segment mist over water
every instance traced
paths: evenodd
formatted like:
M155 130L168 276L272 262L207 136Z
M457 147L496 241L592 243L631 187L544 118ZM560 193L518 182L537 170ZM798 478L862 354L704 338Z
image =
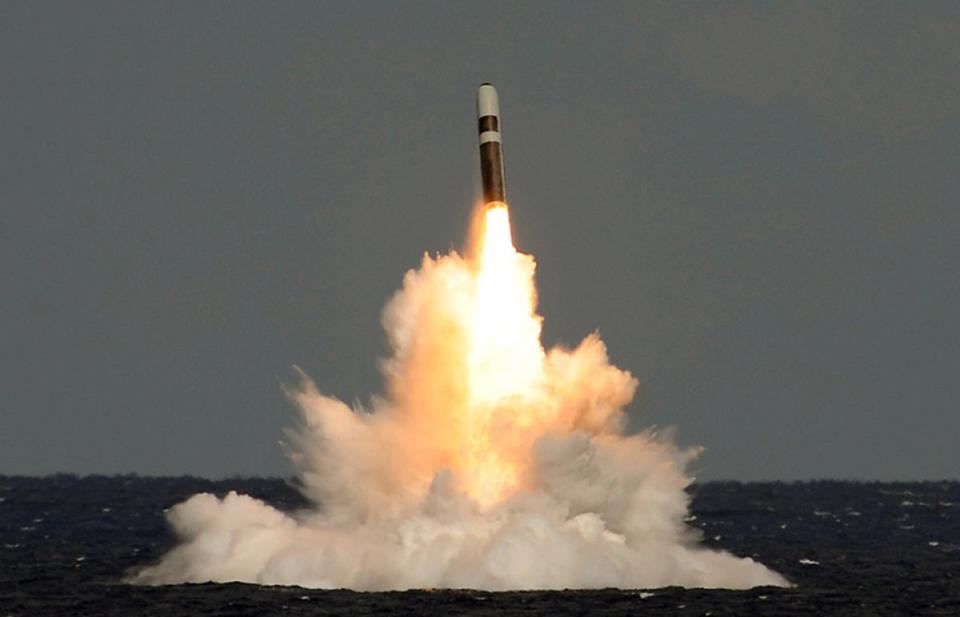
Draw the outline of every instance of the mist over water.
M605 345L596 333L588 336L574 349L542 349L534 283L535 261L513 249L506 207L488 211L477 255L425 257L420 268L406 274L402 288L386 306L383 319L392 354L383 363L385 394L371 401L370 409L355 409L321 392L307 376L287 393L300 409L302 424L288 432L288 450L303 492L315 506L304 511L287 514L249 496L199 494L172 508L167 516L181 542L158 563L131 574L130 582L149 584L228 581L366 590L426 588L524 589L681 586L738 588L788 584L784 578L751 559L699 547L696 532L684 523L688 506L686 467L698 449L677 447L668 436L650 431L624 436L624 410L635 394L637 379L609 363Z

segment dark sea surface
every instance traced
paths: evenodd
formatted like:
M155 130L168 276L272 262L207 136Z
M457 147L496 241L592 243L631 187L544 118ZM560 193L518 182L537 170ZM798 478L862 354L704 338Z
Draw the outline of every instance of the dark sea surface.
M128 568L155 561L175 543L162 511L199 491L223 495L231 489L254 496L285 510L305 505L298 493L280 479L237 479L214 481L193 478L79 477L62 475L42 478L0 476L0 617L51 615L315 615L420 614L677 615L929 615L960 616L960 482L889 483L813 482L799 483L705 483L692 486L693 503L690 524L703 530L705 544L757 559L788 577L796 585L793 589L760 588L744 591L681 589L500 592L429 590L375 593L234 584L217 584L135 587L120 582Z

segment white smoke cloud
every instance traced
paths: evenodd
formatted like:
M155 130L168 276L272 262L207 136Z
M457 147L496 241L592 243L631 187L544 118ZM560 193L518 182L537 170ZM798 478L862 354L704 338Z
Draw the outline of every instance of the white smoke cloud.
M370 411L354 409L320 392L304 375L302 384L288 393L302 412L302 426L289 432L288 448L304 494L316 505L308 511L287 514L251 497L231 493L222 499L202 493L172 508L167 516L181 543L158 562L131 575L131 582L147 584L228 581L366 590L426 588L524 589L681 586L738 588L787 584L784 578L755 561L697 546L697 532L685 525L689 499L685 489L692 480L683 471L698 450L677 448L668 437L651 432L623 436L623 409L632 399L638 382L628 373L609 364L604 344L597 335L588 336L576 349L543 350L539 342L540 318L534 313L533 258L518 254L511 258L514 288L529 304L527 313L502 326L519 337L509 352L509 375L525 372L523 389L478 403L470 373L481 363L469 354L476 330L478 271L474 262L453 254L424 260L421 269L407 273L403 287L385 308L384 323L393 353L383 364L387 394L372 401Z

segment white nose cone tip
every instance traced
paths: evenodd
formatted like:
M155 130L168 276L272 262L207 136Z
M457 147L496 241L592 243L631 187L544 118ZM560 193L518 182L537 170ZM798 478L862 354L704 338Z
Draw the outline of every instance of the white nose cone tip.
M478 118L486 116L499 116L499 105L497 91L492 85L485 83L480 86L477 93L477 110Z
M498 96L496 90L492 85L485 83L480 86L477 93L477 116L480 123L479 141L481 145L490 142L500 142L499 117L499 105Z

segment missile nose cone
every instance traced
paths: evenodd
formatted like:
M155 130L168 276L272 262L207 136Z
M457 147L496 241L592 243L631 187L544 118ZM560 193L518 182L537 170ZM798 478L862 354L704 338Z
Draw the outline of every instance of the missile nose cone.
M485 82L479 88L477 94L477 108L478 118L489 115L494 116L499 116L499 108L497 90L490 84Z

